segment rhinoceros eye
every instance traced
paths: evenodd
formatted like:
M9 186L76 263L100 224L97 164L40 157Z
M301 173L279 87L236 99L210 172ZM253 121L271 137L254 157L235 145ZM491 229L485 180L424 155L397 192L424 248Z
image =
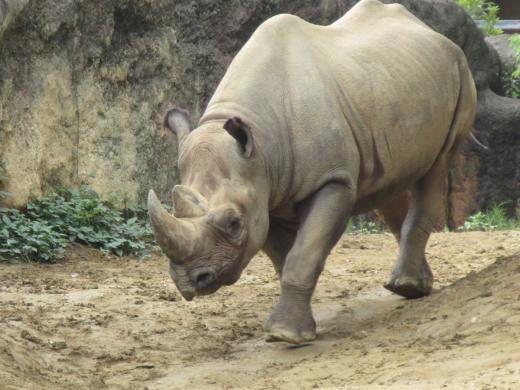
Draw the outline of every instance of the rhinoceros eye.
M228 220L226 231L229 236L235 239L239 238L242 230L242 226L240 218L236 216L230 216Z
M234 241L238 241L242 238L243 228L243 219L241 215L236 211L230 208L225 211L210 213L209 218L210 223L215 227L228 238Z

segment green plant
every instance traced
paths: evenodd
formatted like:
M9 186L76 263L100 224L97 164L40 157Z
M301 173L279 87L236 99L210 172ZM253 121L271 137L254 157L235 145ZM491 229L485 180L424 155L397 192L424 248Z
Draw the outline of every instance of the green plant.
M502 204L492 206L487 212L480 211L470 216L464 224L459 230L466 231L479 231L502 230L515 230L520 229L520 220L517 215L515 218L509 218L503 204Z
M509 37L509 43L515 54L516 60L518 64L515 69L512 73L512 77L520 78L520 35L518 34L514 34Z
M4 184L8 179L7 175L6 177L5 174L5 169L4 164L5 164L2 160L0 163L0 200L6 198L10 196L10 193L5 191L1 190L2 187L3 189Z
M14 257L45 262L50 262L59 257L66 242L77 242L101 249L103 252L121 256L133 254L144 256L151 250L156 248L151 227L148 222L145 208L136 206L122 210L118 210L109 202L101 200L97 194L86 186L79 189L66 189L42 198L28 204L25 214L13 209L1 209L2 217L0 228L0 254L1 258ZM48 235L36 242L30 237L37 234ZM27 256L23 246L30 246L26 249L31 252L32 256ZM40 251L40 245L45 247Z
M520 98L520 34L514 34L509 37L509 44L515 55L517 64L516 68L509 74L509 73L502 75L502 82L505 94L510 97L515 98Z
M1 190L0 191L0 199L4 199L10 196L11 194L8 192ZM0 181L2 181L2 176L0 176Z
M67 242L63 234L54 231L51 225L45 221L35 221L30 219L16 209L12 209L0 208L1 219L0 224L0 260L10 260L16 258L29 261L52 262L62 255Z
M347 233L358 234L374 234L381 233L385 231L384 225L373 217L365 215L360 215L351 218L348 223L346 230Z
M490 2L487 2L488 5L485 17L485 22L484 31L486 35L491 36L503 34L503 30L495 26L499 20L498 14L500 9L498 6Z
M510 73L504 73L501 78L502 86L505 96L513 98L520 98L520 77L515 77Z
M475 20L484 20L484 25L483 30L485 34L489 36L503 34L502 30L496 27L499 20L498 14L500 9L494 2L487 0L456 0L459 5ZM514 33L509 39L509 43L515 54L518 65L511 73L506 73L501 75L501 79L502 85L505 95L514 98L520 98L520 35Z
M499 20L498 14L500 9L498 5L488 0L456 0L457 4L461 6L474 20L484 20L484 25L483 30L485 34L489 36L503 34L502 30L496 27L496 25Z

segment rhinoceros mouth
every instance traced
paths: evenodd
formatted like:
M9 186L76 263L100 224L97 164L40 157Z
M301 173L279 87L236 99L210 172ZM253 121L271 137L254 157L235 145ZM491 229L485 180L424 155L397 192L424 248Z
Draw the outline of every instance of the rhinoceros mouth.
M221 272L218 278L212 283L208 285L203 288L196 288L195 292L197 296L201 296L213 294L223 286L229 286L234 284L240 278L240 273L233 272L231 273L225 272Z
M228 286L232 285L236 283L240 277L240 272L236 273L235 273L229 277L222 281L222 285L227 286Z
M194 293L190 291L188 292L183 292L182 290L178 290L186 301L192 301L194 299L195 295Z
M215 282L211 284L202 289L197 289L196 292L197 296L200 296L209 295L217 291L222 285L222 284L218 282Z

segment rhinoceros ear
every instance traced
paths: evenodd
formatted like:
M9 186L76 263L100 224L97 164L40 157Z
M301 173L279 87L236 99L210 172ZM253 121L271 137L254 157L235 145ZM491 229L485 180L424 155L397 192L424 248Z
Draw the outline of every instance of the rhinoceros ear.
M253 152L253 140L251 130L249 126L243 122L241 118L237 117L230 117L224 125L224 129L237 141L241 149L242 154L245 158L249 158Z
M187 135L188 135L192 128L190 122L190 115L188 111L178 107L173 104L168 110L165 115L163 125L164 127L169 129L177 135L178 143Z

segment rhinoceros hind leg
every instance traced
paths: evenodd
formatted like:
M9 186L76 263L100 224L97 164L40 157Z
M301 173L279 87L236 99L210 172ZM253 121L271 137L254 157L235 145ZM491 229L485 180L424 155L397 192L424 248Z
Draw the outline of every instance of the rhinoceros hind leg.
M427 242L432 231L439 223L442 218L444 200L445 180L451 155L450 151L444 151L437 159L428 173L413 186L410 207L402 226L400 240L400 254L390 279L383 287L397 294L407 298L418 298L431 293L433 282L433 275L425 257L425 250Z
M406 264L402 264L394 270L388 282L383 285L386 289L396 294L410 299L419 298L430 294L433 283L433 275L429 266L424 256L422 264L419 268L419 272L414 271L414 267L408 270L406 268ZM399 244L401 237L401 232L404 221L410 207L411 199L411 195L410 191L405 191L392 198L383 206L376 210L377 215L383 220L394 236Z

